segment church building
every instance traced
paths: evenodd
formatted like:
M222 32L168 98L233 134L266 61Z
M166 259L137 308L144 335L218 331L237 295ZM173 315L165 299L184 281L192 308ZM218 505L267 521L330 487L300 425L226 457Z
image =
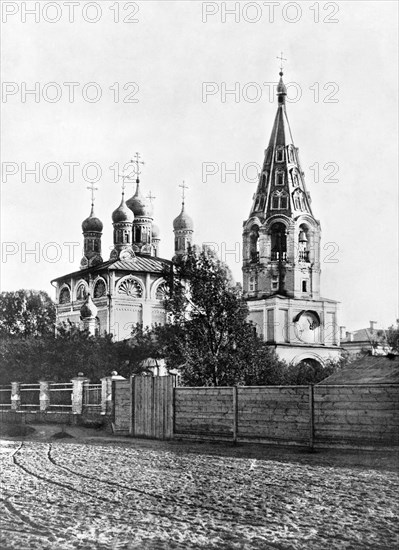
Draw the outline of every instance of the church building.
M94 200L92 188L92 202L90 216L82 222L83 242L83 256L78 270L54 279L52 283L56 289L56 324L75 325L89 330L91 334L112 334L115 340L130 338L132 330L137 323L147 326L165 323L166 315L163 303L165 295L165 282L163 276L165 269L171 262L160 257L159 251L160 239L158 227L154 224L152 204L142 194L140 186L138 154L136 163L136 193L125 202L123 185L121 203L112 214L113 234L113 249L108 260L103 261L101 239L104 225L94 212ZM193 232L193 222L186 212L183 195L182 211L173 223L175 238L175 254L183 254L192 242Z
M277 91L278 105L275 119L249 216L243 224L243 287L250 313L250 318L258 331L269 344L274 345L280 358L296 364L302 361L323 363L328 358L338 358L340 351L339 329L337 319L337 302L320 296L321 261L320 250L321 226L313 214L310 195L305 186L304 173L301 167L297 148L294 143L286 109L286 88L281 70Z

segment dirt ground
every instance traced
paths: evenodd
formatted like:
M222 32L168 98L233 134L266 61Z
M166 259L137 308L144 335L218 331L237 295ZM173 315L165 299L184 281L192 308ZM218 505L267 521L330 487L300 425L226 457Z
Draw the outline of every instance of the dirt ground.
M394 550L399 544L398 512L399 456L392 451L382 452L324 450L311 454L302 449L254 445L232 445L150 441L107 437L102 432L68 426L65 431L70 437L56 438L61 430L59 426L34 426L35 431L25 437L2 435L0 439L0 457L2 474L0 528L0 546L1 550L138 549L353 549L362 548Z

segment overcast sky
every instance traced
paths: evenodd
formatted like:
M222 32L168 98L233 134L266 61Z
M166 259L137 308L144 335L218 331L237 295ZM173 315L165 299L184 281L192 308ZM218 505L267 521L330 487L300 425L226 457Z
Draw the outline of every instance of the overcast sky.
M101 167L95 210L104 223L103 258L108 259L112 242L111 213L120 203L120 185L113 177L138 150L145 162L142 174L143 191L155 195L155 221L161 229L161 255L169 259L173 253L172 221L180 212L182 179L188 186L186 206L195 223L195 243L213 242L240 282L242 221L248 216L255 187L256 164L261 165L277 107L271 83L278 80L280 51L286 59L284 80L288 85L288 114L296 146L299 150L315 217L322 225L322 295L341 302L339 323L350 329L363 328L372 319L385 328L397 319L398 260L397 107L397 2L345 2L275 2L212 2L189 1L95 2L66 3L40 2L36 14L23 13L33 9L35 2L2 2L2 147L1 290L42 289L55 296L49 280L78 269L82 251L81 221L90 213L90 193L86 188ZM37 164L38 176L23 172ZM133 184L127 184L127 197L134 193ZM37 95L24 93L36 87ZM225 172L238 168L237 176ZM36 249L36 255L24 253Z

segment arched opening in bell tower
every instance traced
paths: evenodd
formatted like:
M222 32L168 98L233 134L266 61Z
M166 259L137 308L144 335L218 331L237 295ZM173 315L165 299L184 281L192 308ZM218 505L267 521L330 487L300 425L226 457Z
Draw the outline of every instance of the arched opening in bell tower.
M250 258L252 262L256 262L259 261L259 228L257 225L253 225L250 231Z
M309 260L309 230L307 226L302 223L299 228L298 241L299 261L308 262Z
M271 235L271 257L272 261L285 261L287 257L287 242L286 229L284 224L280 222L275 222L271 227L270 233Z

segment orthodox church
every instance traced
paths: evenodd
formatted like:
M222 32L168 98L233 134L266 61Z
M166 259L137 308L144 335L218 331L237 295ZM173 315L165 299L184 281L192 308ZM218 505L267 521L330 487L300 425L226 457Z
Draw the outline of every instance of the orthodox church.
M275 347L279 356L288 362L315 361L322 364L326 358L337 358L341 352L337 316L337 301L320 297L320 279L321 273L320 244L321 228L320 223L313 215L310 195L305 186L304 173L301 167L297 148L294 143L286 109L286 89L281 68L277 89L278 107L268 146L266 150L258 184L248 219L243 224L243 287L250 313L250 318L263 338Z
M341 351L337 314L338 302L320 297L320 277L321 273L320 244L321 224L313 215L310 195L306 189L304 175L288 121L286 107L286 89L281 68L277 91L278 105L275 119L249 216L243 224L243 292L249 308L250 318L259 334L274 347L281 358L296 364L304 360L323 364L326 359L339 357ZM160 238L158 227L154 224L152 204L143 197L140 187L139 154L136 159L136 193L125 203L123 183L121 204L112 214L113 234L113 248L109 260L104 261L101 255L101 238L104 224L94 214L93 197L90 216L82 222L84 249L79 270L53 280L56 287L57 323L72 323L89 330L92 334L112 333L115 340L128 339L136 322L148 326L155 323L165 323L166 317L163 302L166 288L163 273L170 261L159 257ZM185 209L183 184L182 210L173 223L175 238L175 255L184 254L193 239L193 223Z
M115 340L130 338L133 327L138 323L148 326L165 323L166 315L163 303L165 292L164 269L171 262L159 256L160 237L158 227L154 224L152 203L144 198L140 186L138 154L137 156L136 185L136 193L125 202L123 185L121 203L112 214L113 236L113 249L108 260L102 260L101 243L103 224L95 214L93 191L90 216L82 222L83 242L83 256L78 271L56 278L52 282L56 289L56 298L57 324L75 325L89 330L91 334L112 334ZM185 208L183 188L182 210L173 223L175 238L175 254L183 254L192 241L193 235L193 223Z

